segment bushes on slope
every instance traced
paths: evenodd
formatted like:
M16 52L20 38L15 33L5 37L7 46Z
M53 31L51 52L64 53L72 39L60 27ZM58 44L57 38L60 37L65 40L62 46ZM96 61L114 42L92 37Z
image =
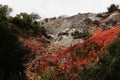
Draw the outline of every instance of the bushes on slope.
M92 66L88 68L83 70L80 74L81 78L81 80L120 80L120 66L119 68L120 64L120 37L112 43L112 46L111 44L105 52L105 56L104 54L100 59L99 62Z

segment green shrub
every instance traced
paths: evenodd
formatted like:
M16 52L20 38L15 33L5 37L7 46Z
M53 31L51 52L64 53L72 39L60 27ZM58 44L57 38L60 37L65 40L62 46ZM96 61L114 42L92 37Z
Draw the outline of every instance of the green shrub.
M119 38L111 45L110 45L105 53L105 55L104 55L100 58L99 62L83 70L79 75L81 76L81 80L120 80L120 38Z
M20 80L18 79L24 80L24 79L19 77L22 76L20 77L24 76L25 79L25 73L24 74L25 67L23 65L28 59L29 53L30 55L30 50L25 47L20 41L19 43L18 37L13 33L12 32L7 26L0 26L0 72L1 70L4 72L1 72L0 77L3 77L3 80ZM15 79L12 79L13 75ZM20 74L21 72L21 76Z
M109 8L108 6L108 11L109 13L119 10L119 5L111 4Z

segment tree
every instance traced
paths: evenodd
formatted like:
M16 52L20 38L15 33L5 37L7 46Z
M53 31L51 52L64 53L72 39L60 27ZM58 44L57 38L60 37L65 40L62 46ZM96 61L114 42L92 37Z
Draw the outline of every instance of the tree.
M24 25L24 27L27 26L25 27L30 26L37 22L37 19L40 19L40 16L38 14L32 13L31 14L25 13L22 13L18 14L14 17L10 19L10 23L11 22L19 26L23 27ZM37 25L38 25L38 24L37 23Z
M12 12L12 8L10 8L6 5L1 5L0 3L0 11L1 15L6 16L4 17L8 17L9 13Z
M3 21L3 23L5 19L6 20L9 15L9 14L12 10L12 8L10 8L6 5L1 5L0 3L0 22Z
M25 47L19 40L17 36L6 26L0 26L0 73L1 71L0 76L0 80L19 80L19 78L20 78L20 74L19 74L20 72L22 77L23 76L25 75L24 71L25 67L23 65L27 59L28 57L26 56L29 56L30 50ZM12 78L13 76L14 78L14 79ZM20 79L21 80L22 80L24 79Z
M48 18L45 18L44 21L47 22L48 22Z
M40 16L39 15L35 13L32 13L28 16L30 16L31 22L33 22L37 20L38 19L40 19Z
M11 23L12 23L20 27L20 28L24 28L24 29L28 28L31 24L31 22L30 15L26 13L24 13L20 12L22 13L16 15L16 16L9 19Z
M27 60L27 56L29 55L30 51L30 50L25 47L19 40L17 35L13 33L9 27L7 26L9 26L8 23L9 23L8 19L9 13L13 10L6 5L2 6L4 5L0 5L0 80L23 80L24 77L24 80L25 80L26 77L25 76L24 70L25 68L23 65L26 60ZM20 72L21 74L21 75L19 74Z
M108 11L109 13L119 10L119 5L111 4L109 8L108 6Z

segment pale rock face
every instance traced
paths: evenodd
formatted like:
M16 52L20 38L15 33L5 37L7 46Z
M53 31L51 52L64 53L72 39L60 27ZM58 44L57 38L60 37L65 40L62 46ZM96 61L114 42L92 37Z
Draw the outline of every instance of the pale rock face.
M47 29L48 32L47 33L53 38L53 42L62 46L68 47L72 45L73 44L80 42L82 42L84 38L81 38L80 36L80 38L77 36L79 38L74 38L74 36L72 36L72 32L73 33L77 32L75 31L80 32L75 34L77 35L78 34L79 36L82 35L78 33L83 33L90 35L92 35L94 31L94 28L98 27L92 23L96 20L100 22L100 26L104 29L103 30L109 29L112 27L109 25L105 23L108 22L111 20L118 21L120 24L120 14L119 12L115 12L111 14L107 13L99 13L103 16L105 15L109 15L108 17L104 19L100 17L97 17L97 14L89 13L81 14L73 15L75 16L65 17L59 18L59 17L54 20L50 20L42 25ZM88 22L89 22L90 19L90 23L87 23L86 24L87 20L85 19L88 19ZM103 21L105 22L102 22Z
M115 12L109 16L106 20L106 22L110 21L111 20L116 21L120 21L120 13L119 12Z
M78 29L76 30L83 28L81 27L86 26L85 21L84 23L85 18L89 18L93 20L97 19L96 18L96 14L88 13L84 14L80 14L69 17L58 18L55 20L50 21L45 23L45 24L42 25L45 26L45 27L48 31L48 33L56 35L57 33L62 31L66 29L70 29L73 28Z
M65 30L61 31L61 33L67 33L67 35L58 35L59 33L55 35L57 37L54 37L55 41L54 42L59 45L63 46L68 47L76 43L84 41L81 39L74 39L73 36L70 35L76 31L76 29L74 28L70 29L66 28ZM77 31L81 32L83 31L79 30Z

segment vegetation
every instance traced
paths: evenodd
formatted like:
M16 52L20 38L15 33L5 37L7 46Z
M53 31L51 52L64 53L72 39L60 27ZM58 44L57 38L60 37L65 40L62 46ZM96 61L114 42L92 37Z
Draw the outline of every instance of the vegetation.
M6 27L4 26L0 26L0 71L2 71L0 75L0 80L20 80L18 79L24 80L26 79L25 74L24 72L25 68L23 65L28 59L29 53L30 55L30 50L27 48L19 41L17 36L13 33ZM12 78L13 77L15 78Z
M100 59L99 62L88 68L83 70L80 74L82 80L88 80L89 77L89 80L119 80L120 78L120 67L119 69L120 63L119 64L120 60L120 44L119 46L120 42L120 38L118 38L113 44L109 46L109 47L105 53L107 55L103 55Z
M44 21L47 22L48 22L48 18L45 18Z
M34 13L29 14L25 13L22 13L18 14L14 17L9 16L9 13L13 10L6 5L0 5L0 80L28 80L26 76L25 69L25 64L29 59L31 55L31 50L23 44L24 43L19 40L20 36L21 37L36 36L43 36L47 37L46 30L43 26L40 26L38 21L36 20L40 19L39 15L38 15Z
M43 57L48 60L44 60L43 61L41 57L40 59L41 61L38 63L41 64L37 67L37 71L35 66L35 69L37 74L42 76L42 79L57 80L119 80L120 78L119 68L120 64L119 65L120 53L119 47L120 49L120 38L118 35L120 32L120 26L117 27L110 30L104 31L106 32L102 32L98 35L95 35L90 38L86 40L82 43L78 43L70 47L65 50L64 50L54 57L54 56L47 55ZM49 63L54 64L56 65L49 65ZM50 54L54 55L54 53L52 53ZM64 62L63 60L64 58ZM51 69L52 67L52 71ZM117 72L118 70L118 74ZM52 58L49 58L50 57Z
M0 5L0 80L29 80L27 79L25 71L26 67L25 63L29 61L29 59L31 56L31 54L35 52L37 55L36 54L36 59L32 61L30 61L32 66L30 67L31 72L35 73L35 77L39 75L40 76L39 80L120 80L120 36L118 36L118 33L120 33L120 26L104 32L99 33L86 40L82 43L78 43L58 53L58 54L54 52L54 51L48 54L44 54L47 53L47 49L44 49L42 44L41 43L41 42L48 43L50 43L43 39L42 40L38 39L38 37L42 37L43 36L48 38L45 27L39 24L38 20L40 19L40 16L34 13L29 14L27 13L21 13L16 15L15 17L9 16L9 13L13 10L6 5ZM71 36L73 36L75 40L81 38L85 39L89 37L91 35L84 33L82 33L78 31L76 31L71 34ZM99 27L100 23L98 20L96 20L92 22L92 20L86 17L85 21L86 25L93 24ZM29 39L26 43L27 44L25 47L25 43L23 43L20 39L22 36L22 39L30 37L35 37L37 36L37 41L33 41L33 39ZM118 6L117 6L113 4L108 8L108 12L113 12L117 10L118 10ZM68 35L68 33L61 33L58 35ZM47 22L50 20L46 17L45 22ZM32 47L30 50L27 46L27 45ZM57 19L55 17L51 19L53 20ZM114 24L118 24L115 21ZM59 51L56 48L56 52ZM113 21L109 22L112 23ZM33 78L36 79L38 78Z
M94 20L93 23L94 25L99 26L100 22L98 20Z
M74 39L81 39L79 38L88 39L86 38L90 37L90 35L86 33L78 32L80 31L76 31L72 33L71 32L71 37L72 35Z
M24 74L25 66L22 65L28 60L29 53L30 55L30 50L27 48L19 41L18 36L19 35L17 35L11 31L11 29L9 27L9 19L8 21L9 13L10 13L12 9L10 8L6 5L0 5L0 80L26 80L27 78L25 72Z
M92 24L92 20L89 18L85 18L84 22L88 25Z
M22 35L21 34L20 32L23 31L22 34L24 36L30 36L28 35L32 36L39 35L37 36L45 35L43 36L47 37L46 30L43 26L40 26L39 22L37 20L41 18L36 14L34 13L29 14L25 13L22 13L18 14L14 17L9 17L9 22L17 26L17 28L16 32L18 32L18 34Z
M110 8L109 6L108 8L108 12L111 13L119 10L119 5L111 4Z

